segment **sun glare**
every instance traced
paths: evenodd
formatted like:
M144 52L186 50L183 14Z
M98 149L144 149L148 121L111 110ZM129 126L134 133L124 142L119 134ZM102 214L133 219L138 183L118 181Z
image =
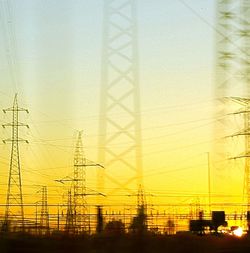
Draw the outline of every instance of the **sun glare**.
M232 231L232 234L237 237L242 237L243 233L243 229L240 227L238 227L238 228Z

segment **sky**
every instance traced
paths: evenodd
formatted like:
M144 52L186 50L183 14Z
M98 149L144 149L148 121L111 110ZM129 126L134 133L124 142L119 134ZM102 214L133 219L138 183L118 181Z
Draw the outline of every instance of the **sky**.
M14 93L18 92L19 105L29 109L29 115L23 115L20 119L30 125L30 129L21 131L22 137L30 140L29 144L22 144L21 149L23 185L57 185L54 180L67 176L72 170L74 147L77 130L83 130L85 155L92 161L97 161L99 108L101 78L102 22L103 0L8 0L12 20L7 29L0 29L0 108L10 107L13 101ZM141 107L143 163L145 190L152 193L165 194L185 195L180 201L192 202L197 200L198 194L202 195L201 200L207 203L207 171L208 165L207 154L211 149L214 137L213 130L215 51L215 0L138 0L137 5ZM226 190L234 185L236 194L242 193L242 162L236 162L237 169L221 172L219 179L216 173L220 165L212 161L212 193L219 193L223 184ZM1 176L1 184L6 185L7 181L9 154L9 146L0 145ZM95 183L95 171L88 169L88 186L93 188ZM1 28L8 12L3 12L4 1L1 0ZM11 133L6 129L0 129L1 138L7 138ZM0 118L1 122L8 122L11 118L2 114ZM152 202L163 203L162 197L152 197ZM10 56L8 56L8 37L12 38ZM0 202L4 202L6 188L2 187L0 193L3 198ZM37 189L26 187L25 193L35 193ZM15 63L7 63L9 58ZM17 84L11 80L14 76ZM174 201L179 201L178 196Z

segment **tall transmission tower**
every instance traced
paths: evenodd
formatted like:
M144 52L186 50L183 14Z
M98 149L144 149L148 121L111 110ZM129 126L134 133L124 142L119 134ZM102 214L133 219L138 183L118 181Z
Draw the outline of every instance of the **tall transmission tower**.
M229 97L247 97L246 92L248 93L249 85L245 83L246 69L245 64L249 63L249 57L246 50L246 45L249 44L249 9L244 7L249 4L250 0L219 0L217 3L217 16L216 39L216 70L214 92L216 100L215 107L215 114L214 135L215 139L213 147L212 160L215 169L212 173L216 176L216 180L212 183L215 187L226 188L229 184L220 183L220 179L225 178L226 173L225 169L232 165L227 158L231 157L235 146L230 138L224 138L227 136L231 136L233 131L235 133L235 119L227 116L232 113L234 105L230 103L231 99L225 99ZM223 189L227 191L229 189Z
M109 180L109 186L116 191L120 189L127 190L138 187L142 184L142 176L141 137L140 104L138 69L137 23L136 19L136 0L104 0L103 48L102 67L102 77L100 118L99 161L106 169L98 169L98 192L105 192L105 181Z
M139 185L137 196L137 207L138 209L142 208L145 209L146 203L144 191L141 185Z
M234 91L238 83L237 77L239 76L239 63L238 59L239 55L238 33L237 28L239 22L238 18L239 16L240 0L217 0L217 5L216 47L216 58L215 79L214 94L216 99L215 106L215 119L216 119L214 127L215 142L213 147L214 151L212 154L213 156L213 161L220 161L227 158L228 148L228 144L226 141L225 136L229 135L230 130L229 125L229 118L224 116L230 113L228 105L226 103L225 97L232 96L240 96L239 94L235 94Z
M82 131L79 131L78 134L75 150L74 161L74 170L73 185L74 207L74 226L77 233L81 231L86 231L87 214L86 199L86 160L84 154L82 140Z
M232 158L237 159L245 159L244 173L243 200L247 203L247 207L245 211L250 212L250 98L234 97L232 97L231 100L241 105L242 107L241 109L231 114L238 115L243 115L244 121L244 125L240 131L232 135L232 137L238 137L242 136L244 139L244 151L237 156ZM248 220L248 228L250 228L250 220Z
M245 59L243 58L244 77L246 89L247 97L250 98L250 1L248 0L242 0L242 10L243 16L242 14L243 19L242 22L243 26L242 35L244 38L243 47L246 57ZM247 195L247 213L250 213L250 102L249 104L250 100L249 98L246 108L247 113L245 115L245 129L248 134L245 135L245 151L246 155L245 168L245 179L244 177L245 184L244 193L248 194ZM248 230L250 230L250 220L248 216L247 218L248 226Z
M54 180L61 183L69 182L71 183L70 188L68 192L66 226L65 228L67 232L77 234L84 232L90 231L90 215L88 215L87 203L86 196L104 196L104 194L98 192L90 189L88 189L89 192L86 191L87 187L86 186L86 167L102 167L101 165L88 160L89 164L87 164L87 160L84 155L82 139L82 131L79 130L75 148L74 161L73 177L68 176L62 179Z
M147 229L147 208L145 196L143 189L141 185L140 184L138 189L137 196L137 213L136 217L133 218L131 226L132 231L138 233L144 233Z
M65 231L68 233L73 234L75 232L74 221L74 205L72 199L72 194L70 189L68 192L67 209L66 218Z
M241 109L233 113L228 110L229 106L222 105L218 111L221 114L226 114L230 113L235 115L238 114L243 115L244 123L241 130L230 136L240 136L244 137L244 151L239 155L233 158L245 158L244 179L244 197L248 206L247 211L250 211L250 102L249 104L250 98L250 0L220 0L218 3L218 13L217 18L218 22L217 41L217 67L216 94L218 98L226 97L230 97L230 100L242 105ZM217 133L221 130L228 133L231 130L229 125L224 124L221 128L216 129ZM224 147L218 145L219 149L215 150L218 153L226 149L224 143ZM231 126L233 125L231 121Z
M0 23L2 27L1 31L2 31L3 35L6 52L6 58L9 70L10 77L10 81L13 89L16 92L18 88L19 81L18 78L17 57L17 46L15 30L15 25L13 21L14 20L13 15L13 8L12 6L13 2L8 0L4 0L0 1Z
M48 202L48 196L47 187L45 186L43 186L41 190L42 195L41 204L40 224L42 232L43 231L45 231L45 233L49 233L49 219Z
M247 94L248 99L250 96L250 1L248 0L242 0L241 10L242 14L240 17L241 17L241 22L242 26L241 35L243 38L243 45L242 50L244 55L242 58L243 72L245 87L245 91Z
M8 112L12 112L12 122L3 125L3 127L12 127L12 137L9 139L3 140L4 143L9 142L12 144L11 151L11 155L9 173L9 177L7 195L5 215L5 225L8 226L11 221L17 222L18 226L24 227L24 218L23 201L22 188L21 173L21 169L19 153L19 142L24 142L28 143L28 141L23 139L19 138L19 127L30 127L27 125L19 122L19 113L24 112L28 113L28 109L21 108L18 106L17 93L14 98L13 107L3 110L4 113Z

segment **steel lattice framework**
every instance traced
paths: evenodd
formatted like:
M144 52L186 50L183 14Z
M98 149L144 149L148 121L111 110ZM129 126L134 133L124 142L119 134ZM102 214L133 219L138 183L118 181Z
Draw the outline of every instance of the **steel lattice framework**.
M242 11L241 20L242 29L241 31L241 35L243 38L243 44L242 49L244 56L242 59L244 77L245 85L245 92L247 93L247 97L250 97L250 1L248 0L242 0L241 13Z
M247 97L249 98L250 96L250 1L248 0L243 0L242 3L242 13L243 13L241 22L243 26L242 33L243 38L244 36L243 46L243 50L246 56L242 59L243 61L244 80L245 82ZM250 108L249 99L247 104L246 103L245 124L245 129L246 133L245 138L245 153L246 157L245 166L245 187L244 192L246 196L248 206L247 211L250 211Z
M75 150L74 161L74 170L73 187L74 215L74 228L76 233L80 232L81 231L86 231L87 218L86 195L86 160L84 154L82 140L82 134L81 130L78 134Z
M226 154L228 153L228 144L224 137L231 134L228 126L230 125L229 118L224 116L230 113L229 106L228 108L226 97L235 96L240 96L243 94L235 94L233 90L237 90L239 87L239 81L240 65L239 56L240 48L238 32L237 31L239 22L240 0L235 1L233 0L219 0L217 3L217 15L216 38L216 60L215 83L215 87L214 89L216 101L215 105L215 116L216 120L214 130L215 139L213 157L213 161L219 161L226 158Z
M8 226L12 222L16 222L18 226L24 227L24 216L23 203L22 188L21 173L21 169L19 153L19 142L23 142L23 141L27 142L29 141L19 138L19 127L28 127L28 125L19 122L19 112L28 112L28 109L19 108L17 98L17 93L14 99L13 106L7 109L3 109L4 113L8 112L12 112L12 122L3 125L3 127L12 127L12 138L4 140L4 143L9 142L12 144L11 151L11 155L9 172L9 176L7 196L6 204L5 217L5 225Z
M68 233L73 234L75 233L74 220L74 207L72 199L72 194L70 189L68 192L67 209L66 218L65 231Z
M49 233L49 219L48 202L48 195L47 186L42 186L41 193L42 193L41 204L40 224L41 227L39 228L41 229L40 231L41 233L46 232L44 233Z
M16 38L15 25L13 21L14 20L13 15L14 10L13 9L11 1L7 0L3 0L1 1L0 2L0 22L1 28L3 35L4 42L6 50L6 60L8 65L10 77L10 81L14 91L15 91L15 93L18 88L19 82L18 78L17 57L17 45Z
M215 95L219 99L227 97L231 98L230 100L238 103L244 107L232 114L242 114L244 117L244 124L242 130L230 136L243 136L245 140L244 152L233 158L245 158L245 164L244 193L249 211L250 199L250 113L249 97L250 95L250 0L239 0L235 1L231 0L220 0L218 3L218 11L217 18L218 22L217 29L217 61ZM216 133L227 135L229 127L229 125L222 121L218 124L215 127ZM228 108L223 102L217 108L217 116L221 116L229 113ZM215 151L218 154L225 152L226 148L220 142Z
M99 145L100 150L99 155L99 161L106 169L98 169L98 186L99 192L109 192L104 190L104 183L107 179L115 190L121 189L138 188L142 181L141 137L140 108L139 83L138 76L138 59L137 36L136 9L136 0L104 0L104 21L103 44L102 71L101 104L100 134Z

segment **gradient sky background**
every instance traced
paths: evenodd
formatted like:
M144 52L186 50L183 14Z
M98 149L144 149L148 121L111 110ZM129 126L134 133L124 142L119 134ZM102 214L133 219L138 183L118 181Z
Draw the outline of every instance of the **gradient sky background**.
M183 1L163 0L138 0L139 59L141 99L141 108L145 185L146 191L162 193L186 193L186 203L195 200L197 192L207 194L207 154L210 150L213 138L212 129L214 120L213 115L214 98L213 93L215 50L215 0L187 0ZM92 161L97 161L98 125L102 40L102 0L14 0L9 2L12 6L16 48L16 71L20 106L29 108L31 115L22 117L22 120L30 124L30 130L22 130L22 136L29 139L30 145L22 145L23 179L24 184L43 184L54 185L53 180L66 176L71 171L74 141L77 129L84 129L84 146L87 157ZM10 107L16 90L11 81L7 58L6 35L1 27L0 32L0 108ZM230 188L235 187L236 194L242 193L242 168L228 170L219 178L212 174L212 191L217 194L221 189L213 187L218 180ZM1 184L6 184L8 170L9 146L0 145L1 178ZM88 171L88 186L94 187L95 171ZM10 136L8 130L0 130L1 138ZM0 114L1 122L5 122L10 118ZM5 196L5 188L1 188L1 195ZM212 163L212 168L218 168L218 164ZM159 201L156 197L153 201Z

